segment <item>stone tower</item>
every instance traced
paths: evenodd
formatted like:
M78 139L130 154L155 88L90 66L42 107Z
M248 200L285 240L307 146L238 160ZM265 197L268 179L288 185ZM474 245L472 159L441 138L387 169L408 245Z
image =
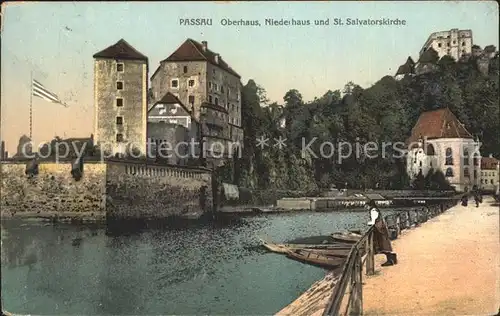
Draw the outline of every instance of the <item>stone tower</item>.
M111 154L126 153L138 157L146 154L147 125L148 60L148 59L124 40L120 39L117 43L93 55L94 61L94 109L95 113L94 124L94 131L95 143L105 152Z

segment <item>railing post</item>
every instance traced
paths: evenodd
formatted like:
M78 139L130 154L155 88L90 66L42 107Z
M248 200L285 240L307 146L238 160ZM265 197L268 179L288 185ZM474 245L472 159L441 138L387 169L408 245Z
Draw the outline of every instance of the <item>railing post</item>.
M374 243L373 238L374 234L373 233L373 228L369 233L369 235L366 242L366 252L367 256L366 261L366 274L369 275L373 275L375 271L374 270Z
M362 264L361 257L358 252L356 256L356 260L354 272L352 276L354 280L354 287L352 290L352 303L349 314L351 316L357 316L363 314L363 310L362 287Z

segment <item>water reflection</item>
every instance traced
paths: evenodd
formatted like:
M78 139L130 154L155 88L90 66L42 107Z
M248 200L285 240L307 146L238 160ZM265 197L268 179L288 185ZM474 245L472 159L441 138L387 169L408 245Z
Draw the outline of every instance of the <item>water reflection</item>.
M265 252L259 245L259 237L280 242L313 235L318 236L347 229L364 229L367 218L365 213L306 213L308 214L266 215L216 223L159 225L155 228L135 225L133 230L125 225L119 229L108 229L98 226L44 225L46 224L9 221L2 222L2 295L6 309L18 313L47 314L91 314L95 315L120 314L271 314L285 306L324 274L324 270L293 261L282 256Z

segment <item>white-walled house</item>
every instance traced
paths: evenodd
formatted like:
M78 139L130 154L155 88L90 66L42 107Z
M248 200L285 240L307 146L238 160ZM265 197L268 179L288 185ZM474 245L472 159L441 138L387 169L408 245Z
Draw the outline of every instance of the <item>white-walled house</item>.
M479 188L481 173L481 168L480 145L451 111L447 108L429 111L421 114L416 124L412 130L412 134L408 140L407 171L410 179L414 179L421 170L424 176L432 169L442 171L449 182L458 191L470 190L476 184Z

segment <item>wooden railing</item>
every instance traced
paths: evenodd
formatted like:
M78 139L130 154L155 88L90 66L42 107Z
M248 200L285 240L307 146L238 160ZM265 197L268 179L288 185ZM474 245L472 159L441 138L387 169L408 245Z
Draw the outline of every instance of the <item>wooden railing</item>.
M373 275L375 271L374 266L374 257L375 253L374 244L374 227L372 226L366 232L358 242L354 245L349 253L344 265L339 281L335 286L323 315L326 316L349 315L363 315L363 291L362 287L363 277L363 268L364 266L366 275ZM422 207L417 209L398 211L385 217L391 239L396 239L399 235L400 231L420 224L452 207L457 204L458 198L454 197L440 203ZM349 296L345 299L346 294Z

